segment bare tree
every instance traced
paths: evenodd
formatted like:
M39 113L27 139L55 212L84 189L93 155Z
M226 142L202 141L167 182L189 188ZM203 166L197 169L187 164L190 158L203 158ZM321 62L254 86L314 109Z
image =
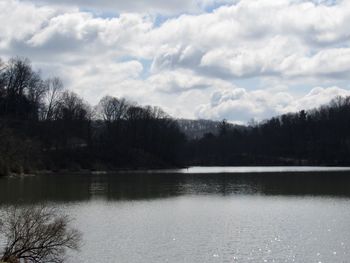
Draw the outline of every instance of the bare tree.
M60 96L64 88L62 81L58 78L56 77L54 78L48 79L45 83L47 88L47 92L46 92L44 100L46 108L43 113L42 119L47 120L51 120L54 118L54 114L58 106Z
M33 75L33 71L29 60L27 59L15 58L11 58L7 64L6 70L4 76L4 77L6 81L6 88L8 95L9 96L22 95L24 94L24 90L28 87L29 83L30 82Z
M0 61L0 71L1 75L0 82L0 92L3 99L3 106L2 110L5 115L11 115L17 118L28 118L37 119L42 100L46 91L46 86L41 78L39 71L34 71L29 60L24 58L13 58L8 61L5 66L2 66Z
M0 100L5 94L5 77L3 72L4 72L6 68L6 64L3 62L1 58L0 59Z
M0 238L6 241L0 261L15 263L22 259L26 262L34 263L47 262L58 263L64 261L65 253L67 249L78 250L81 238L81 234L76 230L69 226L69 217L60 213L55 209L44 206L39 207L33 207L23 208L13 207L6 209L1 216L0 225Z
M0 73L1 73L6 69L6 65L0 57Z
M100 101L98 106L100 115L105 121L109 122L113 122L118 121L124 118L129 107L128 102L124 99L119 99L114 97L108 96L104 96Z
M69 120L71 121L76 120L74 121L81 120L86 120L89 116L89 111L91 111L90 106L81 99L76 93L69 91L64 91L60 96L55 114L56 115L55 119Z

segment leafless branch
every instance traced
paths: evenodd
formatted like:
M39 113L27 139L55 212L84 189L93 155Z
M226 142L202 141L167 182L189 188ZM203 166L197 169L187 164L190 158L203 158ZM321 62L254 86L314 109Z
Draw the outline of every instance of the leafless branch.
M58 212L58 210L44 206L39 207L25 207L27 208L11 207L6 209L0 222L0 232L2 236L6 241L0 261L11 262L16 262L21 259L25 259L28 262L38 263L43 262L49 262L56 263L63 262L64 256L67 249L78 250L81 238L81 234L76 230L69 227L69 220L68 216Z

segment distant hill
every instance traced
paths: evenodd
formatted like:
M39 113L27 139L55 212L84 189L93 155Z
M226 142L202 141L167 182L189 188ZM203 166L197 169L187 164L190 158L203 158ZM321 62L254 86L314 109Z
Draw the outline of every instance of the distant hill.
M350 97L337 97L329 103L311 110L304 110L294 113L289 113L274 117L246 127L242 126L240 129L228 127L229 123L221 122L219 125L219 131L218 135L206 136L197 140L193 140L188 143L188 147L184 152L184 160L191 160L190 165L222 166L243 165L315 165L348 166L350 163Z
M222 121L217 121L201 119L196 120L186 119L178 119L176 120L179 125L181 131L185 134L188 139L198 139L202 138L205 134L211 133L214 135L218 135L219 133L219 128ZM229 128L243 129L245 127L243 126L228 123Z

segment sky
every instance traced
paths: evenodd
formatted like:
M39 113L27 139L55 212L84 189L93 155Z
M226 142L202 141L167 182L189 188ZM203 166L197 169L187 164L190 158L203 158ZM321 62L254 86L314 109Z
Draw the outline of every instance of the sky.
M11 0L0 0L0 57L4 60L17 56L30 58L35 69L40 69L44 78L59 76L67 88L75 92L94 105L105 95L124 97L141 105L158 105L175 118L199 118L219 120L224 119L238 123L245 123L253 119L262 120L277 115L315 107L327 103L336 96L350 96L350 0L178 0L174 1L160 0Z

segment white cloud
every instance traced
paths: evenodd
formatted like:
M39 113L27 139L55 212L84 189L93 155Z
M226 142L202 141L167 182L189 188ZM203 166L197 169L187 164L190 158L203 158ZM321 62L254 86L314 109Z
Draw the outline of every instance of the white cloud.
M66 85L89 101L90 103L97 104L102 97L106 95L110 95L120 97L136 97L139 92L138 88L142 87L139 78L143 70L142 64L136 60L116 63L110 63L106 64L104 60L93 59L89 61L86 65L77 67L73 65L69 66L61 66L65 69L61 73ZM145 84L143 94L147 92Z
M350 21L350 1L343 1L336 5L317 4L305 1L295 2L285 0L277 1L271 1L243 0L236 5L222 7L209 14L193 15L185 15L169 20L160 27L149 31L150 41L155 48L152 54L154 58L152 71L171 70L179 68L189 68L201 74L224 78L241 78L274 76L280 78L299 78L316 79L321 76L342 79L349 79L347 54L350 50L350 36L347 25Z
M299 111L303 109L307 110L329 103L331 99L337 96L350 96L350 91L336 87L329 87L325 88L317 87L312 89L309 93L303 96L297 97L287 92L276 92L273 90L264 90L246 91L245 89L239 88L227 90L215 91L211 96L211 100L209 103L200 105L196 110L196 114L198 118L215 119L220 120L224 118L239 123L243 123L248 120L253 119L262 120L272 116L286 113Z
M96 11L122 12L140 12L142 13L147 12L165 14L169 15L173 14L177 14L183 12L188 12L193 13L198 12L208 7L213 6L220 4L224 4L236 2L236 0L178 0L174 1L154 0L133 1L117 0L47 0L36 0L36 2L40 4L53 5L61 5L78 6L82 8L92 9ZM31 0L24 0L29 1Z
M229 86L233 85L229 83L218 79L214 79L209 77L201 76L196 74L190 70L185 70L181 69L174 71L162 71L151 76L147 80L153 87L155 92L163 92L174 93L183 92L187 90L195 89L199 89L204 90L210 88Z
M35 33L42 27L44 23L57 14L57 10L47 7L36 7L31 4L20 4L16 1L8 1L0 0L0 23L1 27L0 34L0 48L4 48L8 46L12 40L16 40L20 41Z
M315 77L338 78L342 78L349 79L350 73L350 48L332 48L328 49L319 51L316 55L309 57L298 57L294 55L289 57L283 61L281 67L281 71L286 73L287 76L294 77L306 77L311 76Z
M287 106L283 109L283 112L291 112L298 111L304 109L311 109L317 106L327 104L331 101L330 100L338 96L350 96L350 91L345 89L343 89L335 86L333 87L324 88L322 87L318 87L314 88L308 93L306 95L294 100Z
M193 0L168 1L156 0L140 1L44 0L38 1L0 0L0 56L7 58L16 55L26 56L32 59L35 66L43 67L45 76L61 75L69 88L73 89L94 104L103 95L127 96L140 102L162 106L178 116L193 116L243 121L253 117L264 118L287 111L297 110L304 105L308 107L315 106L338 93L346 95L350 74L350 36L348 28L350 21L350 0L341 1L271 0ZM314 86L337 86L345 88L326 88L315 97L308 94ZM258 79L257 83L263 83L258 87L238 86L241 80ZM284 91L272 89L281 82L286 87ZM217 4L218 8L208 12L204 9Z
M95 18L91 13L75 12L63 14L52 18L47 25L39 30L29 38L26 42L31 48L38 49L48 49L48 50L62 53L67 52L74 56L78 56L82 54L87 57L86 51L91 55L94 51L96 56L103 55L111 52L118 56L127 55L135 55L142 50L140 41L143 34L149 30L152 26L151 21L146 17L136 14L124 14L116 18L109 19Z

